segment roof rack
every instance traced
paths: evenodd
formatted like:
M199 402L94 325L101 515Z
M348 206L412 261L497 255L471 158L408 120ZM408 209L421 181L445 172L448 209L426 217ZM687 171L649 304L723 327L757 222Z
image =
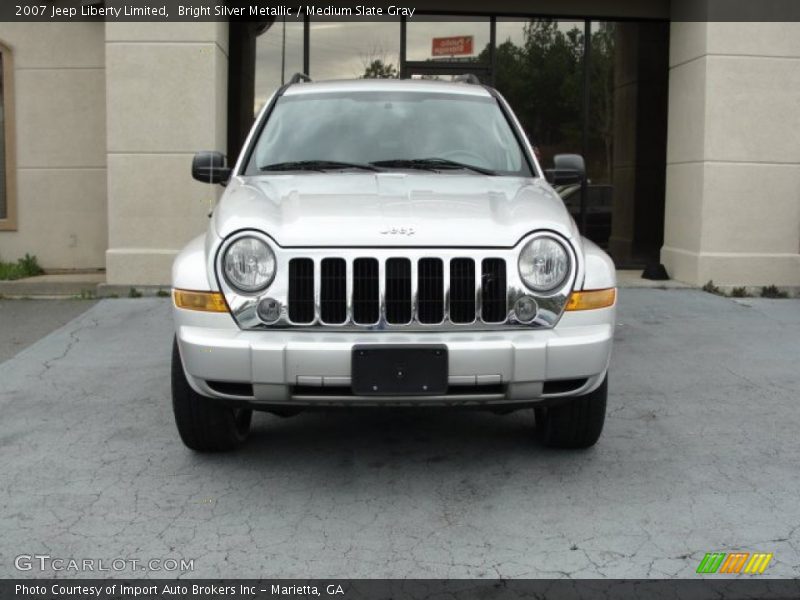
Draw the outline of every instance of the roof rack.
M482 85L482 83L478 77L473 73L468 73L455 76L453 81L456 82L467 83L471 84Z
M302 82L310 82L313 80L309 76L304 73L297 72L293 75L289 81L289 84L294 84Z

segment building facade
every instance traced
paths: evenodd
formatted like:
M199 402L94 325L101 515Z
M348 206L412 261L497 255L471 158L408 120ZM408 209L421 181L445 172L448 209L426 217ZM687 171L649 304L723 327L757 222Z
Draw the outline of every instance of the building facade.
M62 23L0 23L2 70L2 196L0 200L0 259L9 260L32 253L46 270L105 269L108 284L137 286L169 284L171 260L187 241L202 232L221 190L190 179L191 156L198 150L220 150L233 162L255 111L271 92L298 70L316 79L368 76L446 77L468 72L497 87L513 105L546 166L556 152L573 151L586 155L590 184L582 203L579 190L561 190L584 233L606 247L621 268L663 262L670 277L699 286L712 279L718 286L800 286L800 27L796 22L686 22L673 20L679 8L668 0L542 1L527 13L512 1L452 3L442 0L425 4L425 15L376 23L303 20L251 23L207 22L142 23L94 21ZM436 38L469 38L469 53L435 56Z

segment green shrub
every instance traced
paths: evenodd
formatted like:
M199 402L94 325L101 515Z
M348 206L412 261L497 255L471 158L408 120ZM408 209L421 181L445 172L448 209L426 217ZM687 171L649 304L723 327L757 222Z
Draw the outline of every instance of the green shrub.
M36 256L32 256L26 253L23 258L18 259L16 263L0 261L0 280L14 280L39 275L43 273L43 269L39 265Z
M131 298L137 298L142 297L142 293L137 290L136 288L132 287L131 287L129 291L128 297Z
M702 288L703 291L717 295L724 295L722 291L715 284L714 286L713 280L709 280Z
M747 291L746 287L734 287L731 292L731 296L737 298L742 298L750 296Z
M761 297L766 298L788 298L788 293L784 291L779 290L774 284L769 286L763 286L761 289Z

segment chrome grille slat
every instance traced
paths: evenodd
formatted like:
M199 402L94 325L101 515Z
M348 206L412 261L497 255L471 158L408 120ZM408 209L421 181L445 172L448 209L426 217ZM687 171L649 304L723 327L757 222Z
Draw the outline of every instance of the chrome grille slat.
M378 270L379 305L379 317L378 322L385 321L386 319L386 309L385 305L386 291L386 274L385 261L381 260L377 260Z
M482 303L483 291L483 282L481 262L475 260L475 264L473 268L475 283L475 321L482 320L481 317L483 309Z
M449 320L450 292L450 263L449 259L442 259L443 287L443 297L444 301L443 314L443 322Z
M354 276L353 271L354 261L348 259L345 263L345 286L346 322L353 322L353 310L352 305Z
M419 261L409 261L410 267L410 300L411 304L410 309L410 315L409 322L419 322L418 314L419 306Z

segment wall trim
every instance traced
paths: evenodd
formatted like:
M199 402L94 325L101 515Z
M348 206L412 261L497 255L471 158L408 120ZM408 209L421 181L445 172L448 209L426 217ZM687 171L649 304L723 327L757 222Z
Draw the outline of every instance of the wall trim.
M13 52L11 47L0 41L0 52L2 56L3 95L4 115L4 136L6 212L6 217L0 220L0 231L17 231L17 195L16 146L15 127L16 117L14 101L15 97L14 82L14 71Z

